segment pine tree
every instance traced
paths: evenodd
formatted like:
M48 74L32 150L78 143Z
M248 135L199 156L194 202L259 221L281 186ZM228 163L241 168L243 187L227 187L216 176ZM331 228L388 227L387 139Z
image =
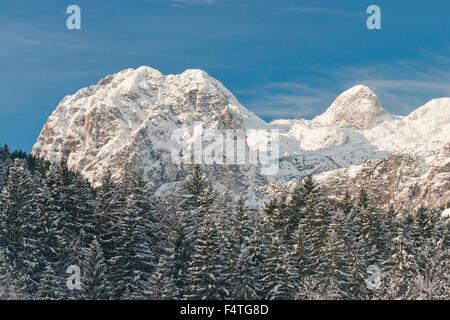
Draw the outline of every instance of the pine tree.
M14 265L8 265L5 255L4 250L0 248L0 300L24 300L30 298L26 291L26 287L23 282Z
M176 299L179 295L179 291L176 285L175 272L175 257L174 253L173 248L168 247L165 253L161 256L159 261L153 273L149 279L147 285L144 295L147 298L153 300L171 300Z
M287 204L287 194L283 192L279 192L281 193L275 197L264 207L263 211L266 225L270 229L276 230L281 237L282 242L287 245L291 240L291 235L289 232L290 210Z
M57 273L62 272L70 265L79 265L81 262L83 249L88 247L90 243L92 235L94 221L93 216L94 200L92 190L88 187L80 176L72 172L69 168L67 162L64 160L58 163L56 167L56 186L58 195L59 219L59 227L63 236L61 239L61 245L63 249L60 253L60 268L56 269ZM73 295L75 291L70 292Z
M39 240L39 250L38 255L40 278L44 277L44 272L56 269L61 272L63 268L61 261L62 257L63 239L62 229L60 227L60 222L62 218L60 214L61 210L61 203L59 197L59 190L56 172L56 168L52 166L47 172L42 187L38 190L37 203L37 211L39 219L37 225L37 233Z
M322 251L325 245L330 217L329 213L330 209L326 204L326 199L321 195L312 178L309 176L304 180L305 198L305 205L300 223L302 234L303 232L302 245L304 254L306 275L310 275L323 272L324 262Z
M192 170L191 175L183 181L181 186L176 195L174 200L178 202L177 209L177 216L172 224L175 235L176 242L175 247L175 263L177 272L176 277L176 284L181 297L188 294L188 285L187 273L192 261L194 254L194 246L197 241L198 233L200 232L199 227L209 215L213 214L214 200L218 197L212 189L207 178L202 173L200 166L195 165Z
M365 280L367 276L366 273L368 265L366 263L366 242L361 240L363 237L360 209L352 204L347 209L341 205L343 212L346 212L346 221L345 225L347 230L346 242L346 246L348 249L348 262L349 284L347 290L347 299L366 299L367 287Z
M347 291L350 284L350 278L349 274L350 268L347 259L346 235L345 224L345 217L344 212L338 208L332 217L329 227L328 235L324 251L325 268L323 276L323 280L333 294L332 294L336 299L348 297Z
M194 165L191 174L183 183L181 190L180 198L181 202L181 208L186 211L195 209L199 212L207 212L212 205L215 199L216 195L212 190L207 178L203 174L200 165Z
M427 219L427 225L422 230L429 230L429 237L425 238L421 247L414 249L419 271L414 283L415 290L413 294L413 299L437 299L442 300L447 299L450 295L450 274L448 270L450 270L450 255L448 246L449 230L448 222L438 217L436 213L432 211Z
M13 163L10 158L8 150L6 145L5 144L6 150L1 148L3 147L0 146L0 192L6 184L7 182L9 172L9 168L12 167Z
M56 275L54 270L51 265L47 265L42 278L39 284L39 288L37 294L37 298L40 300L59 300L64 296L64 292L61 291L61 285L62 279Z
M233 279L234 279L230 294L230 298L238 300L255 300L260 298L260 294L261 288L258 282L258 273L260 273L259 269L261 266L251 247L249 246L243 246L238 255L234 265Z
M198 235L193 248L192 258L190 261L188 272L188 293L185 298L206 300L219 299L224 295L224 289L221 285L219 268L216 266L221 263L219 260L219 254L220 246L218 242L219 236L213 221L211 221L209 217L204 219L200 226L199 225Z
M297 267L298 273L295 282L300 283L303 278L309 273L307 262L307 252L305 248L304 239L304 225L300 224L295 232L294 231L293 238L292 253L294 262Z
M124 233L122 239L122 246L124 250L122 256L127 267L126 272L128 277L127 284L128 287L126 296L129 298L138 298L150 276L156 266L161 249L159 247L162 235L159 221L154 206L150 200L150 193L147 187L147 183L143 176L143 170L137 172L132 174L128 183L127 190L126 209L123 218L123 227Z
M84 253L84 261L82 267L82 298L88 300L105 300L109 299L112 290L107 275L107 269L102 250L95 236L91 245Z
M231 219L231 228L228 239L235 247L239 248L247 242L249 237L252 233L250 217L249 217L248 213L244 207L244 202L242 197L240 197L237 204L236 208L232 214Z
M107 170L103 177L101 186L97 189L95 215L95 227L97 239L104 256L107 269L107 277L109 282L114 284L114 292L110 295L115 299L120 299L126 291L127 283L123 277L125 273L126 264L123 263L124 255L123 257L124 248L122 244L124 227L123 219L125 202L124 197L125 197L123 188L120 188L113 180L111 172Z
M88 247L92 241L95 227L95 218L94 214L95 208L95 193L91 185L78 173L73 175L72 185L70 189L72 193L71 196L70 207L68 208L69 216L62 222L65 225L64 230L68 231L70 241L80 241L81 250Z
M390 299L406 299L410 297L412 293L412 284L418 273L418 267L415 260L415 257L412 251L412 241L407 233L407 227L405 226L399 230L398 235L393 240L392 256L385 262L385 271L383 274L382 286L383 297Z
M381 254L384 250L384 240L381 233L381 227L382 227L380 215L372 199L368 196L367 192L364 188L360 190L359 203L356 213L358 216L358 221L360 225L360 232L358 241L362 244L361 249L364 249L363 256L366 267L379 264L381 258Z
M345 193L343 200L339 203L339 208L343 211L344 215L346 218L350 216L354 207L353 199L352 198L348 190Z
M390 250L392 247L393 240L398 233L399 224L398 222L397 213L392 204L386 213L380 215L381 221L381 230L383 230L382 235L384 239L384 245L383 249L384 249L381 253L381 260L384 261L388 260L392 253Z
M192 170L191 175L186 179L183 182L178 195L179 207L179 212L185 216L185 221L188 233L188 238L191 243L195 242L197 227L208 213L211 211L216 195L212 190L207 178L202 173L202 171L199 165L195 165Z
M287 207L288 217L287 235L290 240L293 237L295 232L298 231L298 227L302 221L304 217L304 210L303 210L306 205L307 191L304 186L303 181L299 179L293 189L290 193L290 200Z
M184 222L181 216L173 225L174 248L175 280L176 287L179 294L178 298L183 298L187 294L188 278L188 272L190 248L190 244L188 240L187 230Z
M265 298L271 300L280 300L292 299L298 290L297 278L298 272L292 252L288 246L284 244L284 230L278 230L275 225L269 223L267 226L265 231L267 232L270 239L268 246L267 257L265 261L265 267L266 271L264 281L264 288L266 293L267 293Z
M351 280L348 289L350 299L366 299L371 297L375 294L366 284L367 277L369 276L368 271L369 267L380 267L383 255L382 254L386 249L386 244L382 232L383 228L382 220L374 202L369 196L366 190L363 187L360 191L356 206L355 206L349 216L349 220L347 223L349 241L346 242L350 245L349 274Z
M366 298L367 286L365 282L366 278L366 274L367 268L365 264L364 257L361 253L363 244L362 244L356 239L349 248L348 255L348 264L349 281L347 289L347 298L353 300L358 299L358 300Z
M418 257L417 262L420 269L424 268L427 262L427 258L420 254L424 245L431 237L432 227L433 225L431 219L432 214L424 207L420 207L414 216L412 216L412 220L408 230L411 236L412 242L412 249L414 254Z
M422 243L427 239L431 238L432 227L431 218L432 214L428 212L428 210L423 206L419 208L414 216L414 220L412 228L412 235L414 238L415 242Z
M242 196L238 201L237 206L231 215L229 232L222 242L227 241L227 246L225 250L220 250L226 254L227 267L221 272L221 276L226 287L230 297L234 299L257 299L260 289L256 280L252 278L258 273L258 262L254 253L255 249L250 246L253 244L250 238L254 232L249 214L244 207L244 202Z
M16 159L13 166L10 170L7 183L1 195L0 224L1 246L4 250L5 260L8 265L14 265L18 274L22 277L28 293L33 292L36 288L37 282L35 276L35 269L37 265L36 256L37 247L36 236L34 231L36 220L36 211L34 206L35 188L32 183L29 171L26 168L23 160Z

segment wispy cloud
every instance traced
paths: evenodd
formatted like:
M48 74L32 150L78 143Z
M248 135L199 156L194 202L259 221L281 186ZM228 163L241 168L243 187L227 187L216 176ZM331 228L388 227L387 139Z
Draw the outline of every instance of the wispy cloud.
M246 106L260 116L267 119L288 118L310 118L317 114L317 107L330 99L325 91L304 84L293 82L270 82L252 91L250 96L259 97L246 102ZM238 91L237 94L244 94L249 92Z
M45 42L36 38L15 34L12 33L0 32L0 39L4 39L4 40L13 42L20 45L33 46L41 45L45 44Z
M429 54L422 60L401 60L388 63L369 66L345 66L335 70L316 70L323 75L324 82L309 85L305 85L301 80L277 83L268 83L248 92L248 96L258 97L242 102L257 114L267 119L292 118L305 118L309 119L323 112L341 92L357 84L364 84L373 90L379 97L384 107L392 114L407 115L433 98L450 97L450 65L447 58ZM238 92L238 96L241 93L246 96L246 92Z
M450 97L450 65L437 57L430 55L428 56L433 58L426 63L419 60L402 60L392 64L379 64L374 66L364 67L346 67L334 73L334 77L340 82L348 85L353 84L357 81L367 86L377 93L386 109L391 112L405 115L422 105L433 98Z
M175 3L182 4L206 4L211 5L217 2L215 1L217 0L159 0L159 1Z
M279 10L283 11L299 13L312 14L317 14L334 15L346 17L360 17L364 16L364 12L355 12L338 9L332 8L319 7L299 6L294 6L296 7L291 7L279 8Z

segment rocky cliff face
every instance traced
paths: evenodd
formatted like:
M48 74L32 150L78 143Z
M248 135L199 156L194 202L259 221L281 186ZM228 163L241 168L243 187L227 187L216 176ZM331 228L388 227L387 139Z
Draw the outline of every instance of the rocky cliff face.
M279 130L279 154L274 161L280 168L273 174L265 175L260 164L250 163L248 158L241 164L212 164L203 166L219 191L228 191L234 197L242 193L250 207L256 207L268 198L267 191L274 185L289 185L294 180L312 173L339 196L347 188L355 192L363 184L369 187L383 204L393 203L399 209L409 210L421 205L440 207L449 201L449 187L450 98L433 100L406 117L391 116L384 110L377 96L368 88L360 85L350 89L337 98L325 113L312 120L279 120L267 123L241 105L233 95L219 82L200 70L188 70L178 75L163 75L158 71L148 67L141 67L135 70L129 69L106 77L94 86L82 89L73 95L65 97L47 121L31 153L54 162L65 158L71 168L78 170L94 184L98 184L103 173L109 168L118 180L128 171L141 167L154 188L164 193L170 184L183 178L191 167L192 157L186 155L196 138L195 125L205 129L213 129L225 136L232 131L232 139L243 138L246 152L261 150L261 143L255 136L261 137L271 130ZM174 153L181 158L180 162L174 161ZM202 142L204 148L209 142Z
M175 134L182 134L181 139L184 144L189 145L193 142L193 128L196 123L202 124L204 129L214 129L225 134L226 130L243 131L250 128L265 128L267 124L242 106L230 92L219 82L200 70L188 70L179 75L164 76L158 71L148 67L141 67L136 70L129 69L106 77L95 86L79 90L75 95L65 97L47 121L33 149L32 153L52 161L67 160L70 168L78 170L95 185L99 183L103 174L107 169L111 170L115 178L119 179L127 172L141 167L155 189L183 178L191 167L189 161L175 163L172 158L173 151L179 149L179 141L173 138ZM205 166L207 173L217 178L219 189L244 192L250 187L251 197L254 193L253 189L264 184L265 180L255 166Z
M404 212L414 210L421 206L436 208L446 208L450 202L450 143L434 153L432 161L428 164L426 160L420 156L413 154L398 153L382 159L371 159L358 166L353 166L321 173L315 177L328 188L328 193L337 198L342 198L347 189L355 198L362 186L366 186L369 192L382 207L387 210L391 204L398 210Z

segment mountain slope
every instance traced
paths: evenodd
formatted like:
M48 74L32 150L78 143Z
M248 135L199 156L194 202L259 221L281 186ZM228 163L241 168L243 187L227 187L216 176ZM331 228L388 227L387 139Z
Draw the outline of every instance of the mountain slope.
M224 136L230 131L234 139L244 138L246 153L263 148L254 137L266 136L269 130L279 130L279 155L275 160L280 168L274 175L264 175L260 165L246 161L242 164L219 164L205 165L205 169L219 191L228 191L234 198L243 193L249 207L256 207L268 197L268 191L275 185L291 185L292 181L308 174L313 174L327 185L339 190L364 183L371 184L374 189L396 191L375 179L362 179L366 167L381 160L391 163L379 177L387 181L404 180L400 187L401 199L396 199L393 194L379 200L391 202L405 210L415 209L426 198L428 206L437 207L448 201L449 178L447 147L450 129L450 98L432 100L406 117L392 116L384 110L377 96L367 87L359 85L348 90L339 96L325 113L312 120L277 120L268 124L241 105L233 95L218 81L201 70L188 70L178 75L165 75L149 67L128 69L103 79L97 85L82 89L73 95L65 97L47 121L31 153L51 161L67 159L70 168L78 170L94 184L98 184L103 173L109 168L116 178L122 178L126 172L141 167L154 188L167 189L167 184L184 178L192 164L192 156L185 153L193 148L196 137L195 126L215 130ZM394 171L393 167L409 168L410 161L415 169ZM406 192L418 184L422 191ZM174 161L174 154L180 153L180 162ZM209 142L201 142L205 149Z

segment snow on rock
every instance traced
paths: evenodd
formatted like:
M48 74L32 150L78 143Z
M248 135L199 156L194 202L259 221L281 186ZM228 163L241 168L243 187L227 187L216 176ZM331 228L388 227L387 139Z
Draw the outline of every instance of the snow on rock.
M70 167L78 170L96 186L108 168L118 180L127 172L141 167L154 188L161 194L186 175L191 166L185 162L173 163L172 152L177 146L172 138L174 132L182 132L182 140L187 144L192 143L192 128L195 122L201 123L204 128L214 128L223 133L227 128L236 132L252 129L257 136L269 129L279 129L280 135L279 171L273 176L263 176L258 165L248 163L236 165L205 165L204 169L219 192L229 191L235 199L241 193L246 198L248 207L256 207L266 200L273 185L292 184L293 180L311 174L334 190L355 189L365 183L373 185L372 191L380 195L379 200L394 204L400 209L409 210L423 203L436 208L450 200L449 190L450 172L449 162L450 98L435 99L405 117L392 116L385 111L375 93L365 86L358 85L342 93L324 113L312 120L276 120L268 124L243 106L220 82L201 70L189 70L177 75L164 75L157 70L144 66L137 69L128 69L106 77L94 85L65 97L50 116L33 148L33 154L54 162L66 158ZM246 135L246 148L259 148L252 135Z
M177 164L172 159L172 151L179 147L173 139L173 133L182 131L187 144L192 143L192 129L195 122L203 123L204 128L213 128L222 132L227 129L235 130L262 129L268 125L253 113L243 107L231 93L218 81L202 70L188 70L178 75L164 75L154 69L147 67L128 69L104 78L95 86L79 90L75 94L64 98L49 118L35 144L32 153L54 162L66 159L70 168L78 170L94 184L98 185L105 170L111 170L115 178L120 179L127 172L142 167L153 188L158 188L164 184L182 179L190 167L185 163ZM235 190L239 192L256 187L241 176L249 176L250 181L265 180L260 176L258 167L232 168L214 168L209 165L206 169L208 175L214 175L221 184L218 188ZM258 181L257 186L265 183Z
M392 118L382 106L380 101L374 92L365 86L361 85L357 85L341 94L323 114L315 118L314 121L322 125L333 126L358 126L366 129L371 128L385 121L392 120Z
M450 218L450 208L445 209L442 213L442 217L446 218Z
M450 141L450 98L443 98L439 99L435 99L414 111L406 117L401 119L383 123L379 126L369 130L364 134L368 141L380 149L393 151L402 150L406 152L412 152L416 153L421 152L428 153L434 150L441 148Z

